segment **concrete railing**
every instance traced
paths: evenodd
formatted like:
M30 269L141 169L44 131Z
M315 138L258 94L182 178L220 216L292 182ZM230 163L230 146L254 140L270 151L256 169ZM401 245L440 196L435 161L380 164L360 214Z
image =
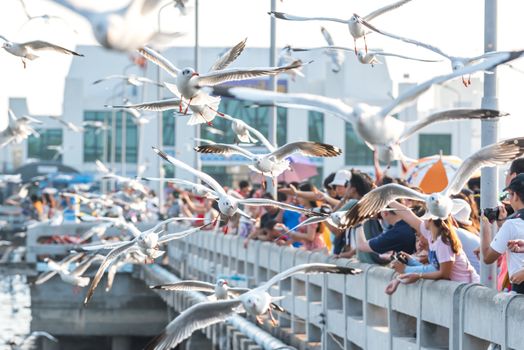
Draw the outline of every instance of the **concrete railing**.
M325 275L300 275L284 281L271 290L271 294L288 296L280 303L292 314L291 319L280 317L280 327L270 330L274 335L297 347L328 350L347 349L487 349L490 343L500 344L503 349L524 349L524 336L520 333L524 324L524 297L508 294L503 294L478 285L457 283L449 281L435 281L423 280L411 285L401 285L393 296L388 296L383 291L393 275L393 270L377 266L353 263L344 259L336 260L325 255L287 247L279 247L274 244L251 241L247 249L243 248L243 238L206 231L202 231L169 244L168 254L171 268L183 279L193 278L214 282L219 275L239 274L254 277L244 281L242 285L255 286L291 266L309 262L326 262L361 268L364 272L357 276Z

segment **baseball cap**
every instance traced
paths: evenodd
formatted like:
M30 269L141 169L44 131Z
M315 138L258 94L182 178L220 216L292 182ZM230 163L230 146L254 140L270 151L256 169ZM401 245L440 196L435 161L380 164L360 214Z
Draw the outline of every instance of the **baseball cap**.
M337 171L333 180L329 185L332 186L345 186L346 182L350 180L351 178L351 172L348 170L342 169Z
M518 193L524 193L524 173L521 173L512 179L510 183L503 191L511 190Z

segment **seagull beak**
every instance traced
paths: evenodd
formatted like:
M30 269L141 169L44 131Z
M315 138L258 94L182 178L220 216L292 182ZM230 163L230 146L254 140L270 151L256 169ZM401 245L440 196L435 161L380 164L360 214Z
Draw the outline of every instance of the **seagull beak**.
M199 73L195 72L193 73L192 73L191 77L195 76L199 76Z

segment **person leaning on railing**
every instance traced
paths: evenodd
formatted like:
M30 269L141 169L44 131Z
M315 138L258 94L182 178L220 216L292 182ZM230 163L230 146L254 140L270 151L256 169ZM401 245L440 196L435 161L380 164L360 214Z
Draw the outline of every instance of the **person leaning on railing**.
M513 241L524 239L524 172L514 177L505 189L509 203L515 211L514 215L507 217L507 212L504 206L500 206L497 221L499 229L491 243L489 243L492 230L487 218L483 215L482 218L484 224L481 231L481 248L483 260L486 264L493 264L502 254L506 253L508 265L509 278L512 284L512 290L520 294L524 294L524 276L523 267L524 253L517 249L518 245Z

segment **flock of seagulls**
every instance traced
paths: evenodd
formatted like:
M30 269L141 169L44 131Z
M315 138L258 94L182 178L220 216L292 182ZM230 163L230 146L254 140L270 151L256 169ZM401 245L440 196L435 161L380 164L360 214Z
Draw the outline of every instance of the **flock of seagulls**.
M236 154L248 159L250 169L277 182L276 178L290 167L289 156L298 153L310 157L337 157L342 153L338 147L320 142L298 141L280 145L273 144L258 130L240 119L220 111L221 98L230 98L251 102L259 106L269 105L287 108L299 108L333 115L352 125L360 138L387 164L395 160L409 161L400 148L401 143L430 124L464 119L479 120L502 118L508 114L496 110L477 108L440 111L412 122L402 122L393 116L434 86L461 77L466 88L471 82L465 77L478 72L488 72L523 56L524 51L503 51L491 52L474 57L460 57L449 55L435 46L387 32L370 23L375 18L407 4L412 0L401 0L378 9L365 16L354 14L347 20L329 17L305 17L278 12L268 13L279 20L296 21L326 21L346 24L354 41L354 47L336 46L329 32L321 26L321 32L328 46L313 48L300 48L289 46L282 49L279 64L274 67L229 68L246 49L247 37L221 54L207 72L198 72L192 67L179 68L154 48L176 37L181 33L165 33L153 25L162 2L154 0L132 0L122 8L106 12L96 12L74 6L69 0L53 1L84 17L90 24L95 38L103 47L120 52L136 52L168 73L170 81L156 81L144 76L113 74L94 81L94 85L117 80L125 84L140 87L146 84L168 89L174 96L167 99L134 103L127 101L105 107L132 112L137 125L150 121L138 111L154 112L172 110L179 116L189 115L188 125L206 124L212 127L214 118L222 118L230 122L236 138L229 143L206 142L194 148L195 152L228 155ZM64 282L78 288L88 287L83 305L89 303L104 274L109 274L106 292L110 290L119 267L127 263L144 264L163 256L162 244L194 234L206 226L227 223L232 216L239 215L255 221L243 208L251 206L273 206L303 214L307 217L297 227L325 221L344 230L377 215L396 199L407 198L424 202L427 208L426 218L445 218L463 208L464 202L450 197L460 191L471 176L480 168L504 164L524 154L524 136L506 140L484 147L465 160L445 189L438 193L424 194L398 184L385 185L371 191L349 210L327 214L264 198L240 198L228 191L212 176L196 169L154 146L154 152L172 166L190 173L198 180L193 182L176 178L144 177L141 170L135 179L120 175L98 160L97 168L103 179L111 179L133 192L108 195L84 193L62 193L94 208L93 215L81 215L80 220L94 224L80 239L78 249L60 261L46 259L48 270L39 276L34 283L39 285L58 275ZM350 105L338 99L306 93L283 93L233 86L229 83L285 73L292 77L303 76L301 69L312 62L296 59L292 53L321 50L331 59L333 73L344 69L344 51L353 52L360 63L372 65L381 64L379 57L392 57L423 62L434 62L438 60L413 57L407 54L368 48L366 36L372 32L425 48L451 63L451 72L434 77L414 86L383 106L375 106L362 103ZM277 303L282 297L271 296L268 289L282 280L300 273L359 274L361 270L329 264L314 263L295 266L279 274L254 289L230 287L226 280L219 279L216 284L199 281L184 281L150 287L173 292L198 291L213 294L209 301L197 304L184 311L147 345L146 349L172 349L195 331L225 320L238 312L252 315L260 322L265 314L276 325L273 312L285 312ZM169 218L144 231L122 216L121 206L146 213L145 197L149 194L143 183L152 181L172 182L195 194L217 201L219 214L211 223L170 232L170 223L202 220L189 217ZM1 36L3 50L20 58L24 65L38 58L41 51L78 56L82 54L45 41L37 40L21 43L12 42ZM10 124L0 135L0 148L23 141L30 135L39 135L32 125L43 122L29 116L17 117L9 110ZM69 130L80 134L90 127L98 133L110 129L102 121L86 121L80 126L58 117L51 117ZM184 15L187 10L187 0L177 0L172 3ZM39 18L49 21L55 17L47 15L31 17L21 0L29 21ZM107 236L110 227L117 228L121 233L118 240ZM84 275L95 262L99 264L93 279ZM253 152L246 146L260 142L264 153ZM27 196L27 187L21 188L20 200ZM357 48L357 39L363 39L364 48ZM0 181L20 181L3 176ZM103 216L120 207L112 217ZM58 146L54 149L58 153L65 151Z

